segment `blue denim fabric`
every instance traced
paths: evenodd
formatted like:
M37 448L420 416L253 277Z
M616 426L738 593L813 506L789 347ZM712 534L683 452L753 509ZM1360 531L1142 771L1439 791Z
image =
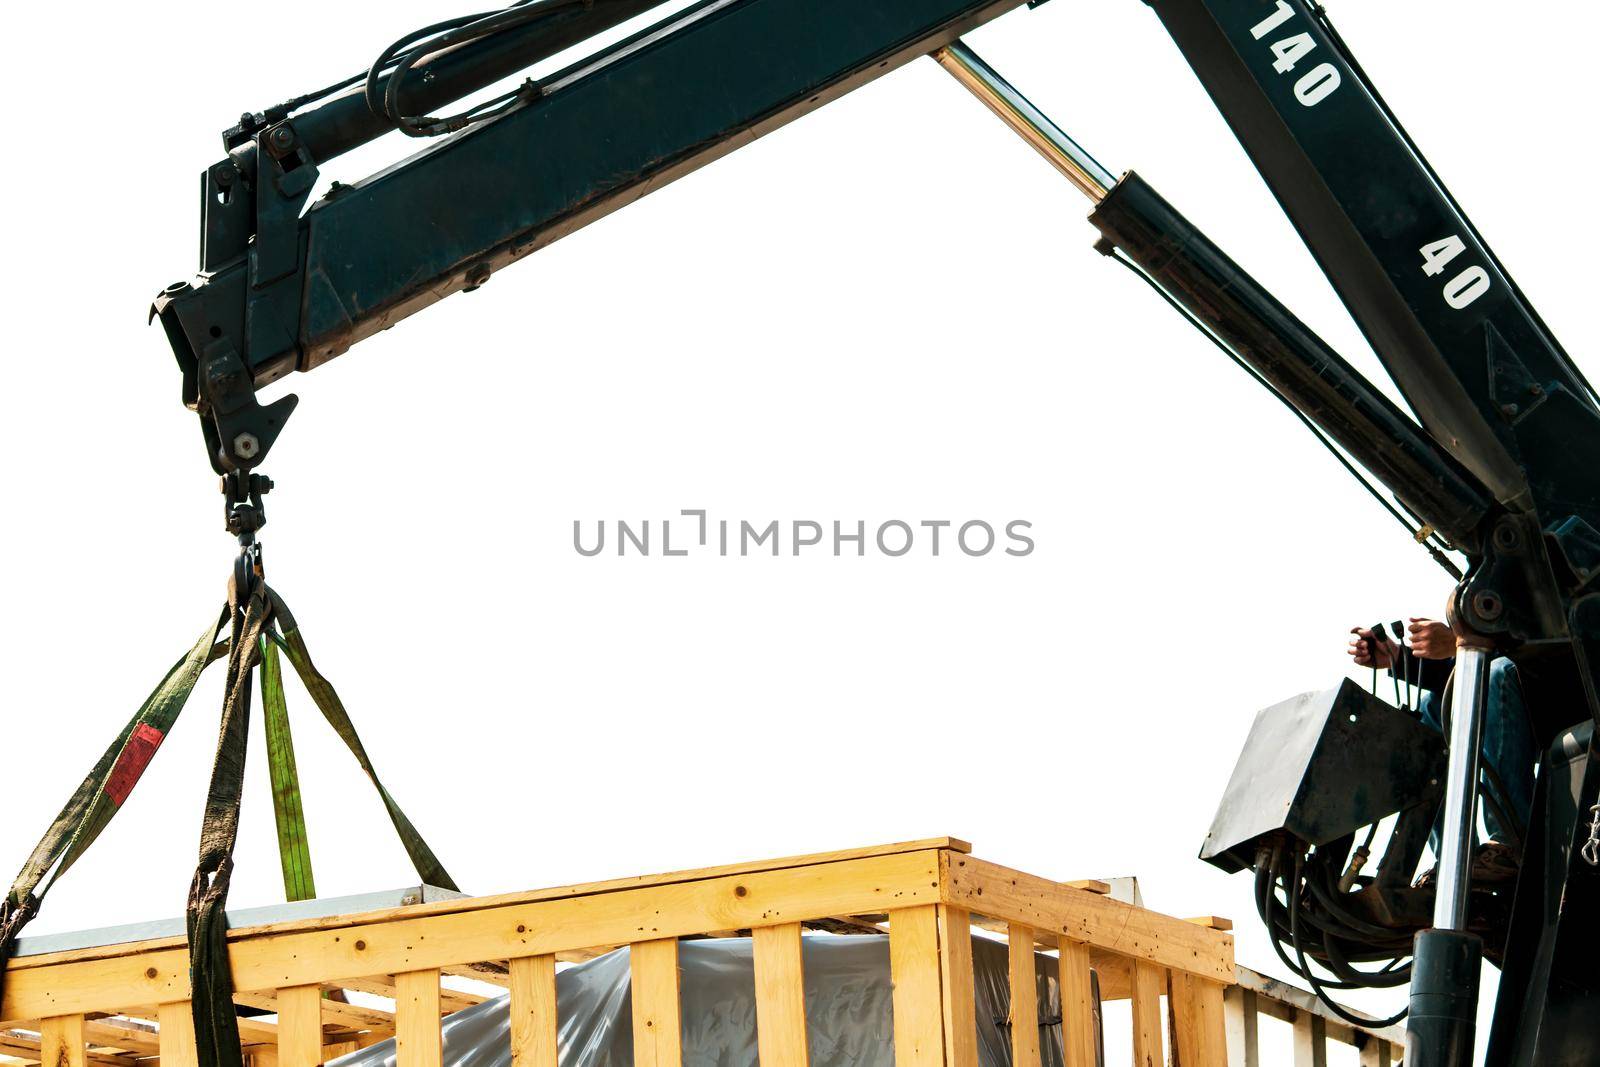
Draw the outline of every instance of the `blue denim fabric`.
M1497 772L1505 787L1513 817L1526 827L1529 814L1534 780L1534 744L1516 666L1510 659L1499 657L1492 661L1490 667L1482 748L1484 755ZM1438 694L1428 691L1423 694L1418 706L1424 721L1437 729L1442 729ZM1491 840L1503 840L1504 827L1487 805L1480 805ZM1429 841L1437 856L1440 828L1437 822Z

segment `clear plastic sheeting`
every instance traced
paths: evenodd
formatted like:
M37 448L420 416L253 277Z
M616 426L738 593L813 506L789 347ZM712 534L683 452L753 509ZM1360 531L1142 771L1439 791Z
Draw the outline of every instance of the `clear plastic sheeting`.
M894 1067L892 992L887 936L808 934L802 940L810 1063L814 1067ZM683 1061L686 1067L756 1067L758 1062L752 948L749 938L682 941L679 946ZM561 970L557 976L559 1067L629 1067L633 1065L629 949L623 948L588 962ZM1010 1067L1008 948L1002 943L975 936L973 946L978 1043L980 1067ZM444 1067L510 1067L508 998L502 997L454 1013L442 1021ZM1061 1011L1055 959L1036 955L1042 1067L1062 1066ZM332 1062L337 1067L394 1067L397 1058L391 1039Z

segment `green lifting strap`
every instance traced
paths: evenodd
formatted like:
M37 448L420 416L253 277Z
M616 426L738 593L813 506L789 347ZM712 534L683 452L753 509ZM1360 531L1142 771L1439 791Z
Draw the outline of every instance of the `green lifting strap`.
M377 791L409 857L420 879L425 884L456 891L457 886L420 834L379 779L350 718L333 686L315 667L297 623L282 597L269 588L268 592L274 616L282 630L286 651L301 680L326 719L346 744Z
M254 576L246 596L230 584L229 604L184 658L175 664L77 788L29 858L0 907L0 995L4 991L5 964L20 930L32 919L49 888L95 842L130 795L173 726L207 665L226 657L227 675L218 744L202 825L200 856L190 890L187 915L191 995L200 1061L211 1067L243 1067L228 958L226 904L239 825L254 671L260 670L275 805L286 890L291 900L314 896L307 836L289 727L278 648L280 644L323 714L349 748L378 793L422 882L454 890L456 884L380 780L336 691L314 665L293 616L279 596ZM225 641L216 640L224 624L230 631ZM275 621L284 631L281 639L271 630Z
M204 668L228 653L228 644L215 642L224 617L218 615L185 657L173 666L71 796L23 866L6 897L0 903L0 994L5 984L5 965L20 931L35 914L48 890L100 835L126 801L177 720Z
M232 853L237 838L250 713L252 670L262 666L264 703L283 705L281 672L267 663L276 659L276 644L267 636L274 621L282 630L285 650L308 691L375 786L422 881L455 890L455 883L380 781L334 688L313 664L294 617L280 597L257 578L242 606L236 591L230 587L231 647L221 730L203 826L200 861L190 891L188 918L192 1010L201 1062L218 1067L243 1067L228 955L225 907L233 865Z
M291 902L314 899L316 895L305 819L291 729L288 716L276 635L269 630L262 639L260 669L266 742L276 825L286 899Z

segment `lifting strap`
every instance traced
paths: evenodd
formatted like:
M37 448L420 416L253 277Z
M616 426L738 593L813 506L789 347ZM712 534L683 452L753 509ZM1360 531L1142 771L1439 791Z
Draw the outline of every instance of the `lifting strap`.
M455 882L380 780L335 689L315 666L295 620L280 596L249 568L238 568L230 585L228 606L183 659L172 668L76 790L35 849L0 906L0 996L4 992L5 966L20 930L33 918L45 893L102 833L142 776L177 719L205 667L221 658L228 660L221 723L202 827L199 859L189 893L187 915L192 1005L200 1062L217 1067L243 1067L228 955L226 905L239 823L254 672L260 670L277 823L286 890L291 899L315 894L278 652L282 648L313 699L374 786L420 878L425 884L456 890ZM225 625L228 638L216 640Z
M215 642L225 618L219 614L185 657L173 666L78 787L39 842L0 905L0 994L5 986L5 961L9 958L19 932L36 913L45 894L101 834L133 790L176 721L205 667L228 654L229 644Z
M425 884L453 891L459 891L454 881L378 777L350 718L334 688L315 666L295 618L279 594L267 588L273 616L281 627L288 656L303 684L326 719L347 746L376 790L405 849L421 881Z
M261 642L261 661L260 670L266 743L275 819L286 899L291 902L314 899L316 894L298 773L283 687L277 635L268 629Z
M252 673L261 654L259 645L269 612L265 583L246 570L249 586L241 591L237 572L229 588L230 646L219 740L203 817L199 859L188 898L187 919L192 1007L199 1062L218 1067L243 1067L227 944L226 902L233 868L233 852L238 830L248 736Z

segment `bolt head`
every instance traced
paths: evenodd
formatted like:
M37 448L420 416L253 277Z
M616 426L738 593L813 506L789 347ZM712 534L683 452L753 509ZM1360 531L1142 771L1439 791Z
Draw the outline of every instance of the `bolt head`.
M280 156L286 156L294 149L296 142L296 136L294 130L286 125L281 125L272 129L267 136L267 142L274 155Z
M261 451L260 440L252 433L241 433L233 440L233 452L236 457L247 460L255 458Z

